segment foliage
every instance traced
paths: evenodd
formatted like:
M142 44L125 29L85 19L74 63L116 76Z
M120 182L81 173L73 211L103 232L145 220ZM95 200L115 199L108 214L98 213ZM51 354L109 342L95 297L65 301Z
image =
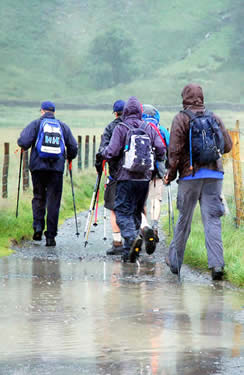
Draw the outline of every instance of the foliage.
M95 88L100 89L108 88L123 83L129 82L131 78L136 74L135 67L133 63L133 57L135 53L135 49L132 41L120 27L113 27L105 32L96 36L92 43L90 51L90 56L92 63L94 84Z

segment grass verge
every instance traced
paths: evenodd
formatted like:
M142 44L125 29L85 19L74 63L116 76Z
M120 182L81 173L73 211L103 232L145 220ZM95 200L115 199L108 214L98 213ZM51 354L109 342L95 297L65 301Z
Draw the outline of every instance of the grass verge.
M31 208L32 192L31 187L27 192L21 194L19 204L19 214L17 219L16 216L16 202L9 200L8 202L0 212L0 257L9 255L12 252L10 248L12 243L17 244L24 240L31 239L33 234L32 223L32 208ZM96 173L92 169L73 175L73 179L75 199L77 213L85 210L89 207L96 178ZM59 218L59 225L63 223L65 219L74 216L73 200L70 180L70 176L64 176L64 183L62 199ZM74 223L74 232L76 229Z
M230 214L223 217L222 220L222 237L224 249L225 271L225 279L237 286L244 286L244 256L243 252L244 244L244 225L237 228L235 224L234 215L234 204L228 201L230 212ZM207 253L205 246L205 240L203 226L201 219L200 209L198 205L195 210L191 229L191 233L187 242L184 258L184 263L196 268L203 270L208 270ZM169 233L168 219L165 215L163 219L163 227L165 234ZM172 235L167 237L166 241L168 246L172 238ZM174 206L175 218L175 223L178 216L178 210L176 213L176 209Z

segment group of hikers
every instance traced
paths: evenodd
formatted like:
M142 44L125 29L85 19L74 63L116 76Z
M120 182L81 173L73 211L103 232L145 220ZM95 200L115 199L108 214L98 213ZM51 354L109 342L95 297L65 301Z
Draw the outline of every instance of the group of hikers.
M183 261L186 243L190 233L193 213L197 203L199 201L205 236L205 242L208 258L208 266L212 273L212 280L221 280L224 273L224 263L221 227L221 217L224 213L224 206L221 196L224 173L221 156L232 149L232 141L222 121L219 117L205 109L202 88L197 84L192 83L185 86L182 92L183 109L174 117L169 133L160 123L160 112L151 104L142 104L134 95L126 101L118 100L113 105L114 119L104 130L95 165L98 175L102 175L105 161L109 164L109 175L104 196L104 206L109 209L113 240L111 249L107 251L107 255L120 255L123 262L137 262L144 241L147 254L153 254L160 239L158 230L163 187L168 185L177 178L178 187L177 198L177 207L179 214L174 233L165 261L173 274L179 275ZM24 151L31 147L30 165L33 187L32 209L33 213L33 240L40 241L44 230L46 212L46 246L55 246L57 233L59 212L62 190L64 166L66 158L70 165L77 154L77 143L69 127L64 123L55 119L55 104L46 100L41 105L41 117L33 121L22 131L17 143ZM147 216L147 201L150 201L150 225Z

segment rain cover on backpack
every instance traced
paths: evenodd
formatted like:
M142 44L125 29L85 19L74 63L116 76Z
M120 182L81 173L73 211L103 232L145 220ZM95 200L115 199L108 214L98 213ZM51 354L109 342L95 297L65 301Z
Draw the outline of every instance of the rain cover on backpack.
M58 120L51 118L44 118L40 124L39 130L36 142L36 148L40 157L41 158L58 159L64 154L65 150L65 144L62 129L60 124Z
M181 111L187 114L190 119L189 141L190 155L190 165L193 166L193 162L196 162L201 165L205 165L215 161L221 157L224 152L224 137L221 129L215 118L211 112L205 111L204 113L196 114L188 110Z
M124 152L124 162L123 167L130 172L132 172L140 174L144 174L147 170L154 170L154 155L151 143L151 140L149 136L143 128L146 124L142 124L139 128L135 128L128 125L124 123L120 123L128 128L128 130L126 138L126 142Z

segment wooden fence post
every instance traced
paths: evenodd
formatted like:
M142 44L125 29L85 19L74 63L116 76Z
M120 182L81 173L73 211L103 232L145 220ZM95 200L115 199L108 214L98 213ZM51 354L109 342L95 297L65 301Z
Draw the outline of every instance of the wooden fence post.
M23 191L27 190L29 187L29 171L28 154L28 150L25 150L23 154Z
M94 134L93 139L93 161L92 166L94 167L95 166L96 156L96 137Z
M7 198L8 196L8 178L9 160L9 143L4 143L4 159L3 166L2 183L2 198Z
M78 170L81 170L82 168L82 136L78 136Z
M84 167L87 168L89 167L89 136L88 134L85 138L85 160Z
M235 130L230 130L229 132L231 136L233 144L232 151L233 170L234 182L235 203L236 205L236 225L239 227L241 220L244 219L244 208L243 195L242 174L241 170L240 149L240 139L239 120L237 120L236 123Z

